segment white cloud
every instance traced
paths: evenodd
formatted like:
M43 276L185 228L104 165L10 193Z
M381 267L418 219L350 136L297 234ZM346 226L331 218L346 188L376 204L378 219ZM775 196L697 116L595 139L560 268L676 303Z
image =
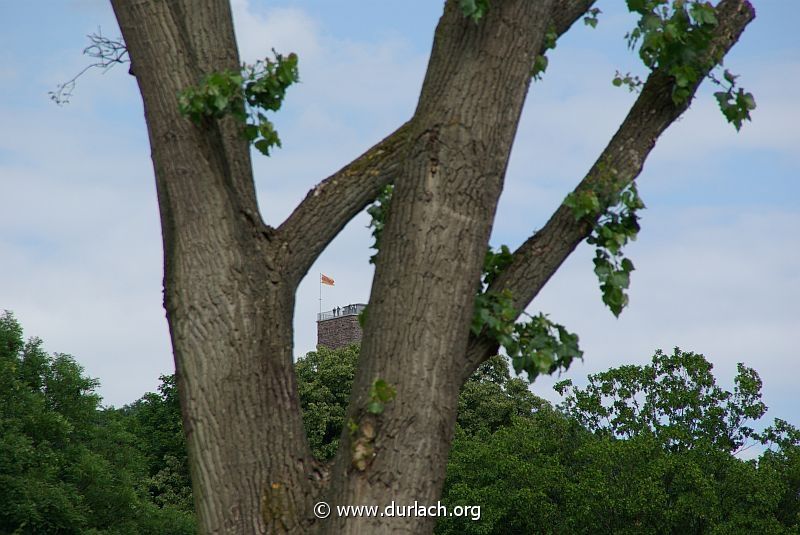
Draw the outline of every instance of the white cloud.
M322 49L319 40L319 25L305 11L295 8L271 8L257 14L248 0L232 0L232 8L240 53L243 61L252 62L270 55L273 48L280 53L296 52L303 60L315 61Z
M119 76L89 77L81 83L72 104L61 109L48 101L45 91L31 93L24 107L1 109L0 113L8 120L0 131L0 185L0 255L4 260L0 269L0 307L13 310L28 336L41 336L48 351L73 354L91 376L99 377L105 402L118 405L133 400L157 386L159 373L169 373L173 365L161 301L161 242L154 183L134 81L122 71ZM116 110L111 103L126 94L133 99L129 109ZM136 123L120 120L127 114L136 115Z

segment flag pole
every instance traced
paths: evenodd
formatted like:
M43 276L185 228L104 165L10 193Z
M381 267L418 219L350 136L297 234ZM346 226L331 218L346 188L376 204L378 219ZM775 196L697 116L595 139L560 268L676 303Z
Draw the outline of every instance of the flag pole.
M319 309L320 315L322 312L322 275L320 272L319 277Z

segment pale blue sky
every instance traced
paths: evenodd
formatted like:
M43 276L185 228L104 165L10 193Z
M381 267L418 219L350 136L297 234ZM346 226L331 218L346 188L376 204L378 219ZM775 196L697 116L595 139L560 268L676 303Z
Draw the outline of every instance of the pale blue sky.
M579 383L586 374L624 363L647 362L655 349L676 347L703 353L713 362L720 381L729 387L737 362L743 361L761 373L769 415L800 423L798 332L800 325L800 191L797 180L800 170L800 38L792 22L793 0L754 1L759 15L725 63L759 102L753 118L738 135L721 117L706 85L688 113L659 142L639 180L645 203L640 239L628 249L635 264L630 306L617 321L602 305L592 269L590 247L581 245L529 310L544 311L579 334L586 357L566 374ZM100 27L107 36L119 35L107 3L93 0L11 2L0 3L0 307L14 311L29 334L42 337L48 350L72 353L101 384L106 403L123 404L156 387L158 374L171 372L172 363L161 298L161 250L157 207L142 107L134 80L123 68L81 78L70 106L56 107L46 93L83 67L85 36ZM352 159L410 116L415 104L441 3L428 1L234 1L242 57L252 61L272 49L299 52L302 84L290 90L284 109L274 118L285 146L271 158L255 157L259 201L267 222L278 224L314 184ZM492 241L516 246L545 220L598 155L636 97L609 84L615 70L639 71L636 57L627 51L623 37L632 20L619 0L598 3L604 12L595 31L578 24L550 54L550 69L530 93L512 157ZM318 271L336 278L336 288L325 289L325 308L368 300L370 275L367 220L363 215L352 222L319 260L297 292L295 351L299 356L314 347ZM537 393L555 401L549 378L533 385Z

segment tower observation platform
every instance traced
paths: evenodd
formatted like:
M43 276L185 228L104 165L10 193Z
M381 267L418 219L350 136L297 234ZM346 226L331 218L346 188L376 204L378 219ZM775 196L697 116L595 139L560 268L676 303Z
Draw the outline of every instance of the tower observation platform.
M317 322L317 344L333 349L344 347L353 343L360 343L362 336L362 330L358 321L359 314L365 309L366 304L358 303L340 307L335 307L331 310L318 313Z

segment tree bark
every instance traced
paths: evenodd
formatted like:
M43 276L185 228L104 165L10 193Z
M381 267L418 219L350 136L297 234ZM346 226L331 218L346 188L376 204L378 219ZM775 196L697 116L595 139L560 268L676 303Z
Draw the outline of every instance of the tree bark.
M389 495L397 504L435 504L441 491L455 419L460 377L472 313L473 300L510 151L530 79L535 57L539 53L550 18L551 3L514 0L494 3L479 25L463 16L456 0L448 2L436 33L426 77L409 136L408 154L397 179L377 261L361 354L350 403L350 416L360 429L352 436L346 433L335 463L328 498L332 504L387 505ZM327 533L429 532L436 518L407 516L403 518L332 518L324 525ZM374 381L386 380L398 393L377 418L365 411ZM362 424L378 429L374 438L360 434ZM367 460L353 457L367 453ZM365 460L365 468L356 465Z
M142 94L152 150L163 231L165 303L172 341L192 475L194 497L200 530L205 533L261 533L300 530L300 521L318 487L312 481L317 470L303 431L292 363L292 326L295 286L285 279L280 259L284 251L273 230L264 226L257 211L248 147L232 121L220 121L209 127L197 127L179 114L176 97L179 91L197 83L207 72L239 69L229 4L224 1L165 2L120 0L113 3Z

